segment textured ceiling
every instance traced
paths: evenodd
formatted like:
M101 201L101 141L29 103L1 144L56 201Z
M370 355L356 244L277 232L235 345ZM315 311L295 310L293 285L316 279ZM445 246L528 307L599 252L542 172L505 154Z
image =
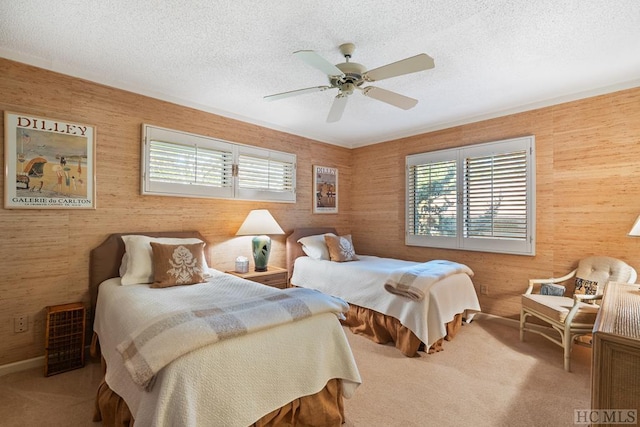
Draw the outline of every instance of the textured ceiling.
M542 0L354 1L316 0L259 1L165 0L161 1L119 0L5 0L0 3L0 56L18 61L298 135L347 147L355 147L565 101L640 85L640 0ZM337 46L348 41L357 45L352 60L370 69L424 52L435 59L435 68L370 84L418 99L417 107L404 111L356 92L350 97L342 121L333 124L325 121L336 91L317 92L271 102L261 99L265 95L327 84L327 77L291 54L298 50L314 50L333 64L344 61Z

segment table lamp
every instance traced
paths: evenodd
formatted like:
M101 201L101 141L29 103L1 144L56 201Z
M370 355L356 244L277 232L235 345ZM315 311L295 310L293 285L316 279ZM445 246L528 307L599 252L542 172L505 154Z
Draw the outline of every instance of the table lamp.
M239 236L250 235L256 236L252 238L252 249L255 267L255 271L259 272L263 271L267 271L267 265L270 253L271 241L269 234L285 234L285 233L267 209L251 210L248 215L235 235Z
M634 237L640 236L640 215L636 220L632 227L632 228L628 234L628 236L636 236Z

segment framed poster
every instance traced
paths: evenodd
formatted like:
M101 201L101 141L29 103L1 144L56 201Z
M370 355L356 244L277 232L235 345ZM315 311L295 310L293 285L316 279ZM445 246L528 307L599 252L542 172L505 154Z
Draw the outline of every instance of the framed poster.
M95 130L93 126L10 112L5 112L5 208L12 209L95 209Z
M337 168L318 166L313 165L313 187L314 191L313 204L313 213L338 213L338 172Z

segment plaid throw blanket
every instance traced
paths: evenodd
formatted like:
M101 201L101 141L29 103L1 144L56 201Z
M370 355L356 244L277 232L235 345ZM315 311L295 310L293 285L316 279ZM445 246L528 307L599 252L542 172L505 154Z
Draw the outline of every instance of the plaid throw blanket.
M326 295L314 290L302 288L290 288L273 294L201 308L178 311L166 314L150 320L116 348L122 356L124 363L134 382L147 390L151 389L156 375L161 369L177 358L192 351L212 343L306 318L320 313L333 312L339 317L349 309L348 304L342 300Z
M433 260L406 268L399 269L392 272L386 280L384 287L388 292L408 298L415 301L419 301L423 300L430 286L440 280L457 273L465 273L473 277L473 271L466 265L444 260Z

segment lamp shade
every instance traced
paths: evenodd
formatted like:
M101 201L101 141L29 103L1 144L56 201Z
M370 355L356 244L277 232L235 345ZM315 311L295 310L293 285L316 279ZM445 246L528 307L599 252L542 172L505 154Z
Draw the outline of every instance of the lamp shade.
M263 209L261 210L252 210L248 215L236 234L237 236L252 235L286 234L285 233L267 209Z
M252 244L252 249L255 267L255 271L262 272L267 271L267 267L271 246L271 239L266 235L271 234L284 234L284 232L275 220L268 210L252 210L247 217L236 234L240 236L247 235L253 235Z
M640 215L636 220L627 236L640 236Z

